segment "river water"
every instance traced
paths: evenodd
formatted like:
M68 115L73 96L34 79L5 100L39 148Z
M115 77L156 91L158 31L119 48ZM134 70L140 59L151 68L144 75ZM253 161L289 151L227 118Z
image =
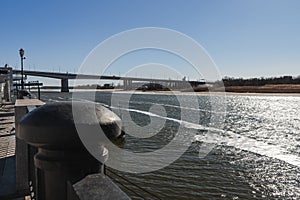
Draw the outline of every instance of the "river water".
M224 123L216 127L209 122L212 115L209 95L198 95L197 107L182 107L177 97L173 95L161 94L132 94L120 93L113 96L119 100L118 107L114 105L111 109L123 117L122 110L130 113L131 120L142 127L155 123L147 130L152 137L142 139L132 136L128 132L123 148L132 152L150 152L161 148L172 140L177 132L179 125L183 125L183 132L187 135L196 133L190 146L184 154L175 162L164 168L153 172L138 174L123 172L112 169L108 173L123 190L133 199L263 199L300 199L300 96L261 96L231 95L227 96L225 105L226 109ZM94 97L88 92L81 92L80 98L86 100L94 100L108 107L111 107L111 93L97 92ZM53 101L72 100L72 95L68 93L43 93L41 98L45 101ZM181 113L191 113L198 112L201 120L197 123L185 115L183 122ZM113 174L118 174L150 192L151 194L137 188L133 185ZM153 106L165 109L165 114L161 115L153 112ZM151 122L151 117L165 120L162 127L158 124L156 129L155 120ZM187 102L191 99L191 95L181 95L180 99ZM207 141L207 134L215 135L214 140ZM127 119L123 119L125 130L135 131L126 127ZM207 155L203 153L203 149L210 147ZM122 102L126 102L129 98L129 105L128 109ZM136 165L143 165L143 163L136 163Z

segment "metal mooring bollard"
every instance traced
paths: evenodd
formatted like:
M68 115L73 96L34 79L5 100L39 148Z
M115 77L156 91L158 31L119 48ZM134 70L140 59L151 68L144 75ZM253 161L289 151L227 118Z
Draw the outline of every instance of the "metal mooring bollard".
M34 161L36 169L37 187L37 199L48 200L59 199L67 199L67 182L74 183L80 180L89 174L99 172L100 166L100 162L90 155L83 145L77 133L72 112L72 102L57 102L43 105L30 113L20 120L19 124L18 137L24 140L29 144L38 148L38 153L34 156ZM82 113L82 117L75 120L89 129L88 127L95 126L101 126L108 138L112 139L117 138L121 135L120 118L110 110L98 104L82 102L73 102L73 106L77 107ZM87 120L90 110L94 105L96 109L96 120L92 121Z
M30 92L24 89L23 90L19 90L18 93L17 98L20 99L24 99L24 97L28 99L29 98L31 98L31 96Z

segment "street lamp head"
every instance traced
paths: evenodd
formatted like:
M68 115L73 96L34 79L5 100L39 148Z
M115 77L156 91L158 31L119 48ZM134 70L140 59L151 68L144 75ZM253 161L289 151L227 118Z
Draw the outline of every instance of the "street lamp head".
M21 48L19 51L20 57L23 58L24 56L24 50Z

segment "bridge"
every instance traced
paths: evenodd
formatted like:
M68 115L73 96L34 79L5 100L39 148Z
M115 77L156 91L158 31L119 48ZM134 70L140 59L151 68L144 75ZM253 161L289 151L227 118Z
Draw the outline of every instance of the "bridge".
M123 81L124 89L131 89L133 85L133 81L143 82L158 83L167 83L168 87L179 88L183 87L188 84L191 86L196 86L205 84L205 82L203 81L189 81L181 80L159 79L142 78L134 77L112 76L100 75L102 76L96 75L81 74L69 73L49 72L39 71L31 71L25 70L24 69L23 74L27 76L33 76L50 78L59 79L61 80L61 92L69 92L69 79L89 79L116 80L121 80ZM13 74L21 74L21 70L13 70Z

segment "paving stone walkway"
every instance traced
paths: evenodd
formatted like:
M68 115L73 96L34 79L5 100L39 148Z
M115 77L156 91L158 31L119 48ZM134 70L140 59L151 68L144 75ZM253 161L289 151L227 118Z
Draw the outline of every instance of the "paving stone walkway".
M14 112L14 105L2 105L0 109L0 194L3 194L12 192L16 189L14 188L15 182L15 135Z
M3 105L0 109L0 159L7 157L13 156L15 153L15 137L14 110L14 105Z

